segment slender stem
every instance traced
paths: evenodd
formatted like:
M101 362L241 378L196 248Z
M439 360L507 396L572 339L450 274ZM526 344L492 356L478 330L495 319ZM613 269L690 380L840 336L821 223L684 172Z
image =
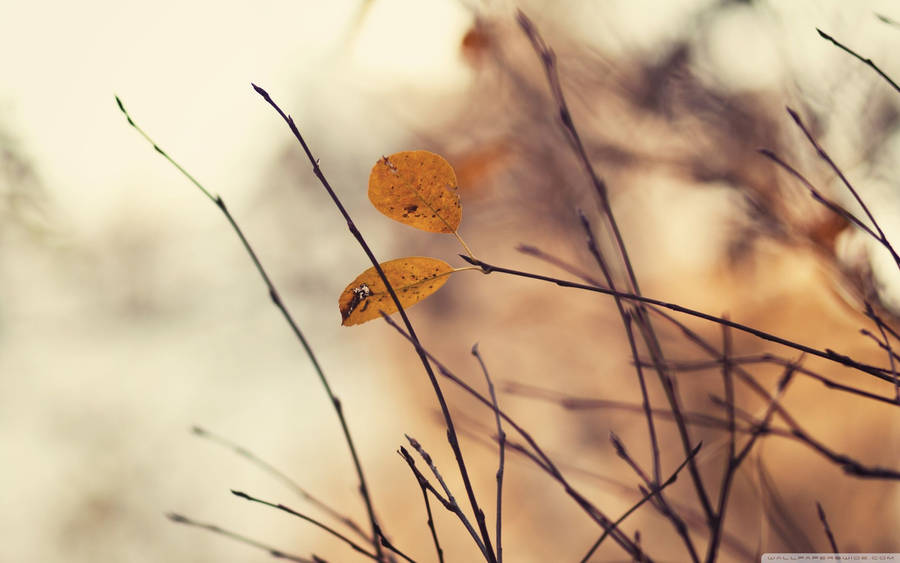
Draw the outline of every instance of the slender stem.
M468 255L475 258L475 255L467 244L459 234L457 230L453 230L453 234L458 241L465 250Z
M736 408L732 397L730 401L726 398L725 407L728 413L729 439L729 454L725 473L720 491L718 507L710 531L710 539L707 552L706 563L713 563L716 559L723 534L726 510L734 478L740 465L749 453L758 438L768 427L780 400L795 371L793 365L789 365L786 369L779 383L777 391L769 403L761 423L757 425L749 438L739 453L734 454L735 436L735 423L734 419Z
M426 510L427 519L427 523L435 548L439 563L444 563L443 549L441 547L434 523L430 502L428 498L428 493L431 486L424 477L418 471L412 458L406 450L401 448L401 455L410 467L421 489Z
M323 530L334 537L338 538L359 553L366 556L378 562L379 556L373 553L368 552L361 546L344 535L325 524L309 516L294 510L280 503L274 503L257 498L241 491L231 490L232 494L238 497L252 502L261 504L284 512L297 517L310 523Z
M499 458L498 469L496 473L497 489L496 512L496 530L495 534L497 559L498 563L502 563L502 547L501 536L503 475L504 477L506 440L506 435L503 429L499 411L499 407L495 391L495 387L476 343L472 349L472 353L476 358L486 379L494 412L497 431L497 437L499 452Z
M882 341L875 339L878 343L887 353L890 365L891 372L894 378L895 400L900 405L900 377L899 379L895 360L898 356L892 349L884 321L876 314L870 303L865 302L866 314L870 319L874 321L882 337Z
M848 393L871 400L896 406L898 402L893 398L885 397L857 388L841 384L799 365L796 369L797 373L807 376L820 382L828 388ZM732 358L731 363L732 367L745 383L755 381L746 374L739 366L770 363L784 367L792 363L791 361L771 354L760 354ZM670 369L683 372L708 370L720 367L720 359L715 359L708 361L680 362L670 362L668 365ZM642 361L643 366L653 368L652 362ZM758 393L761 397L768 399L768 393Z
M879 68L871 59L863 57L828 34L817 28L816 29L821 37L832 43L836 46L859 60L870 67L886 81L896 90L900 93L900 86ZM877 16L886 23L892 23L896 25L896 22L890 21L883 16Z
M430 455L421 445L418 441L406 434L406 437L411 447L416 450L420 456L427 465L445 493L447 501L445 505L449 507L451 511L455 513L470 535L482 551L486 550L481 539L461 508L449 487L439 471Z
M579 283L543 275L530 273L489 264L480 260L473 260L465 256L459 255L468 262L481 267L483 272L489 274L495 272L552 283L560 286L605 294L652 305L727 326L742 332L754 335L759 338L849 367L892 383L894 380L888 369L861 363L829 349L821 350L791 341L781 337L726 319L675 304L635 294L612 290L601 286Z
M232 531L224 529L216 525L197 521L176 513L169 513L165 516L172 522L202 529L230 538L240 543L260 549L267 552L274 558L281 559L298 563L316 563L322 560L318 558L309 559L286 553L280 550L247 537Z
M849 181L843 172L815 139L809 130L802 121L798 113L788 106L787 111L791 117L807 138L816 151L818 156L827 163L834 173L837 175L871 222L878 234L875 238L889 251L895 262L898 268L900 268L900 257L883 231L872 213L857 191Z
M333 391L311 346L295 321L249 242L219 195L214 196L155 143L133 120L126 110L121 100L116 96L116 102L130 125L142 135L168 162L174 166L209 199L220 209L238 236L267 287L270 298L282 315L301 344L310 360L325 391L335 410L360 483L360 493L363 499L371 525L373 535L372 542L380 561L382 552L380 542L374 536L378 527L376 517L360 460L345 418L340 400Z
M485 525L483 512L478 505L449 409L438 381L427 359L421 349L417 335L397 295L372 251L323 173L316 158L315 158L291 117L283 112L264 89L253 84L255 90L279 115L286 123L304 151L313 168L313 172L323 186L347 224L348 228L375 268L397 307L404 324L413 342L417 344L416 351L434 389L447 429L448 440L455 456L471 507L479 524L481 536L485 547L483 554L489 563L496 563L488 532ZM373 529L377 527L373 519Z
M385 535L379 534L381 541L382 545L389 550L399 556L404 560L410 563L416 563L415 561L400 550L389 541Z
M822 522L828 541L833 553L840 553L833 534L827 519L826 514L821 504L817 500L816 502L817 511L820 521Z

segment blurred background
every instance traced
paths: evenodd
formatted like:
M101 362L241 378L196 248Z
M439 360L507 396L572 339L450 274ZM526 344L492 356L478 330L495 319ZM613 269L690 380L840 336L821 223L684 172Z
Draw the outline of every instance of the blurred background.
M545 170L574 183L585 181L576 164L540 160L556 126L539 65L513 22L516 6L530 15L557 51L574 110L607 170L649 294L720 313L759 289L760 275L741 268L741 241L778 240L779 221L809 216L804 206L753 216L740 193L766 194L755 143L770 139L816 171L815 156L800 143L784 145L785 104L804 110L836 158L851 165L889 234L897 230L897 95L867 69L818 37L814 27L827 29L898 77L900 29L875 14L900 21L894 2L565 1L524 3L405 0L264 2L243 6L206 1L138 3L95 0L74 4L57 2L5 3L0 28L0 391L0 507L0 561L265 561L267 553L167 521L172 510L308 557L312 551L332 561L352 560L353 553L302 522L232 497L231 488L301 508L288 488L217 445L190 435L195 424L239 442L361 522L364 515L337 420L302 350L275 308L239 242L220 212L128 126L113 99L118 94L137 123L210 191L221 195L247 235L315 350L344 406L378 505L398 530L423 530L419 492L395 451L406 432L428 436L435 451L445 444L432 420L433 403L409 352L382 323L341 329L336 296L368 264L280 119L249 86L260 84L294 119L380 260L421 252L452 259L456 243L427 239L374 213L364 193L369 170L379 156L414 147L441 150L457 168L463 191L463 233L485 260L524 260L512 250L518 242L541 243L559 255L585 258L569 212L591 200L585 189L544 195L536 178ZM466 351L478 340L511 380L529 364L522 347L547 340L511 313L489 318L490 311L554 310L573 327L595 312L580 301L545 296L517 283L479 287L473 273L417 308L426 343L473 369ZM621 107L619 122L595 109L630 99L640 72L645 95L672 89L651 82L653 67L697 75L686 95L715 92L726 108L743 108L749 123L774 122L772 135L746 136L746 126L670 121L662 130L641 115L639 103ZM846 232L828 237L831 265L860 267L886 308L896 302L893 273L865 240ZM572 342L548 347L554 380L568 373L578 381L567 388L580 393L593 360ZM800 261L779 253L776 276L799 292L821 290ZM399 533L401 543L426 561L432 555L428 536ZM762 291L742 310L761 315L784 304ZM514 560L547 560L560 552L525 546ZM694 162L690 180L658 160ZM547 439L568 448L569 429L548 430ZM646 172L642 189L628 191L637 168ZM685 126L696 144L666 137ZM827 314L844 319L848 315L835 297ZM536 505L545 517L568 513ZM526 319L550 329L554 319ZM803 323L784 330L809 335ZM449 560L471 560L462 548ZM727 146L717 136L748 141ZM600 426L579 439L607 434Z

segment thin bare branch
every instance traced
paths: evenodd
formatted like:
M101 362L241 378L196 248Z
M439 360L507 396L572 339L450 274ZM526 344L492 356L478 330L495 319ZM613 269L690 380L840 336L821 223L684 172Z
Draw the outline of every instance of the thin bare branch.
M420 487L425 505L427 518L427 523L436 551L437 556L439 563L444 563L444 556L436 530L430 503L428 496L429 491L433 492L443 505L447 507L449 501L445 501L433 488L427 480L418 470L415 465L415 461L405 448L401 447L399 452L410 468Z
M835 539L827 519L826 514L820 502L816 501L816 505L819 518L822 523L831 548L833 553L841 553L837 546Z
M477 359L487 383L495 417L499 455L498 468L496 474L497 487L496 492L496 530L495 534L497 563L502 563L502 497L505 463L506 435L503 429L494 385L478 347L477 342L472 348L471 354Z
M762 339L843 365L892 383L894 380L889 369L873 366L856 361L849 357L826 348L822 350L783 338L752 327L676 304L634 294L617 291L603 287L575 282L538 274L531 273L494 265L483 261L460 255L466 261L481 268L485 274L499 273L543 281L563 287L582 290L614 296L659 307L730 327L736 330L747 333Z
M298 563L319 563L323 560L313 555L313 560L290 554L237 533L222 528L216 525L197 521L176 513L169 513L165 516L171 521L177 523L206 530L216 534L221 535L249 546L265 551L274 558L281 559Z
M871 59L863 57L828 34L817 28L816 29L819 35L839 48L854 57L868 66L886 81L897 91L900 92L900 86L878 67ZM876 16L886 23L897 24L884 16Z
M408 435L405 435L411 447L416 450L419 455L429 468L445 493L447 501L446 505L449 510L455 514L468 531L478 547L484 554L487 549L473 526L459 505L451 491L433 461L430 455L421 445L418 441Z
M367 550L346 536L327 525L307 515L294 510L280 503L274 503L257 498L241 491L231 490L232 494L240 498L276 509L304 520L323 530L329 534L341 540L357 552L373 560L378 561L380 556Z

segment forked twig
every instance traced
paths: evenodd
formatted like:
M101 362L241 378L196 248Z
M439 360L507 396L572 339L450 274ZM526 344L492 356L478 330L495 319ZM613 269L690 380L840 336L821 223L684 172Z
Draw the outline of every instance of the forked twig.
M602 543L613 529L615 529L629 516L645 503L655 497L664 489L676 481L679 473L687 464L690 459L686 458L663 483L647 492L643 497L612 524L611 528L605 531L591 547L581 561L582 563L586 563L596 550ZM698 454L702 446L702 441L691 451L690 456L693 457Z
M449 509L448 504L433 488L433 487L419 471L415 465L415 461L405 448L401 447L399 452L410 468L421 490L426 510L427 519L427 523L436 551L439 563L444 563L444 556L436 530L430 503L427 493L431 492Z
M456 515L461 522L468 531L470 535L482 551L486 549L477 532L468 519L443 478L429 453L423 448L419 442L407 434L406 437L410 445L419 455L429 468L445 493L446 497L437 497L446 499L445 506Z

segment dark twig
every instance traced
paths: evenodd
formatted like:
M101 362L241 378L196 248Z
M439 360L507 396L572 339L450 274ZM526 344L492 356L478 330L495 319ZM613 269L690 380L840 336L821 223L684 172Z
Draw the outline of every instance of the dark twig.
M736 443L736 431L734 385L730 359L732 346L731 337L728 326L722 324L722 335L723 345L721 358L722 362L722 371L728 432L728 448L724 470L719 493L718 506L710 526L710 539L706 561L711 563L715 560L724 525L724 518L731 485L740 462L735 455ZM749 443L757 437L759 433L754 433Z
M821 504L817 500L816 505L819 518L822 523L831 548L833 553L840 553L833 534L828 522L825 512Z
M852 213L837 203L829 199L825 196L801 173L773 152L767 149L760 149L758 152L774 162L801 182L815 200L834 213L856 226L877 241L881 242L880 236L861 220Z
M459 255L470 264L480 267L484 273L500 273L552 283L559 286L604 294L653 305L659 307L716 323L753 335L759 338L849 367L892 383L893 378L888 369L873 366L858 362L849 357L829 349L821 350L782 338L772 334L726 319L675 304L639 295L612 290L604 287L580 283L493 265L464 255Z
M485 551L486 548L477 532L461 508L433 461L430 455L421 445L418 441L408 435L405 435L411 447L416 450L428 467L444 491L446 500L445 507L456 515L461 522L468 531L470 535L478 546L480 550Z
M729 447L727 468L731 467L731 461L735 455L735 423L734 408L735 404L734 387L730 360L732 347L732 339L728 326L722 325L723 343L722 366L723 383L727 408L727 415L729 435Z
M314 525L335 537L341 540L359 553L379 562L379 556L370 552L346 536L335 530L329 526L309 516L294 510L280 503L272 503L252 496L241 491L231 490L232 494L240 498L276 509L304 520Z
M696 548L688 532L688 527L683 519L668 500L657 489L661 490L656 479L651 480L634 459L628 453L623 443L614 433L609 432L610 440L618 456L626 462L643 481L647 488L639 487L648 499L652 496L648 491L657 491L654 505L657 510L672 523L676 531L683 541L692 561L697 563L699 560ZM589 552L585 559L599 546L599 541ZM695 455L699 451L700 443L691 455ZM670 413L673 421L677 420L674 413ZM685 458L685 463L689 463L689 459ZM684 420L683 415L681 415L682 423Z
M499 453L498 469L496 473L497 488L496 513L496 530L495 534L496 548L496 554L498 563L502 563L502 544L501 540L502 522L502 500L503 480L505 465L505 457L506 435L503 429L499 411L499 407L495 391L495 387L476 343L472 348L471 353L477 360L485 377L494 411L497 430L497 438Z
M895 262L898 268L900 268L900 257L883 231L872 213L862 198L843 172L815 139L812 134L802 121L798 113L789 107L786 107L788 113L807 138L816 151L818 156L827 163L832 170L840 179L857 203L861 208L877 232L876 240L889 251Z
M451 414L438 381L422 349L413 327L393 287L372 251L323 173L316 158L315 158L291 117L283 112L264 89L253 84L255 90L284 120L301 146L312 166L314 174L323 186L347 224L348 229L357 241L372 264L394 302L428 376L441 410L447 430L447 437L456 460L469 502L479 525L483 548L483 554L489 563L496 563L491 542L485 523L483 511L479 507L471 482L454 426Z
M900 355L893 351L889 344L884 340L867 329L864 328L859 330L860 334L872 340L879 348L888 353L889 359L896 360L900 360Z
M798 367L796 372L821 382L825 387L887 404L896 405L896 400L890 397L886 397L850 386L839 383L805 367ZM749 365L772 363L784 367L791 363L789 360L767 353L756 355L752 355L732 358L731 363L733 368ZM682 362L669 362L668 367L673 370L683 372L699 371L720 368L720 358L706 361ZM734 370L736 374L740 376L742 381L746 383L753 380L745 378L746 372ZM644 367L652 368L653 364L647 361L642 361ZM756 389L757 393L766 400L770 397L762 394Z
M403 458L407 463L420 484L426 488L428 492L432 493L447 510L453 512L459 509L458 505L454 506L449 499L445 498L441 493L437 491L431 483L421 472L415 464L414 459L405 447L401 446L398 451Z
M732 483L739 467L751 450L759 436L767 429L785 391L795 372L794 366L789 364L779 382L776 393L769 402L761 423L759 423L741 450L735 454L735 416L736 408L733 397L727 398L723 403L728 413L729 435L729 450L728 463L721 486L718 507L710 531L711 538L707 550L706 563L713 563L716 559L724 528L725 515Z
M618 519L612 524L611 528L605 531L591 547L582 559L582 563L586 563L596 550L608 536L611 530L615 529L629 516L639 508L646 502L657 496L663 490L677 480L678 473L685 467L689 460L687 457L675 470L668 479L655 488L649 491L634 505L630 508ZM691 457L696 456L699 452L702 446L702 441L689 453Z
M436 492L424 476L420 473L415 465L415 461L405 448L401 447L399 452L410 468L418 483L422 492L426 510L427 519L427 523L436 551L439 563L444 563L444 558L443 553L436 530L430 503L427 492L432 491L445 507L449 504Z
M865 304L866 309L865 313L876 325L882 337L881 341L876 340L880 346L886 350L889 360L892 374L894 378L895 398L896 402L900 405L900 379L898 375L895 360L898 356L893 352L887 332L889 328L886 324L875 311L871 304L867 302Z
M345 525L362 538L369 541L365 533L357 523L347 516L340 513L308 492L289 476L245 448L229 440L198 426L194 426L191 431L197 436L231 449L238 455L246 459L263 470L281 481L304 500L314 505Z
M176 513L169 513L165 516L172 522L202 529L224 536L242 543L262 550L268 552L271 557L299 563L318 563L323 561L313 555L314 559L309 559L289 554L277 549L237 533L227 530L215 525L196 521Z
M796 422L794 418L779 404L773 398L769 404L788 426L787 430L769 427L768 423L760 422L753 416L736 408L735 413L755 427L761 435L773 435L795 440L807 446L841 468L847 474L862 478L900 480L900 471L878 466L868 466L844 454L839 453L829 448L822 442L814 438ZM742 451L741 455L747 455ZM745 450L749 451L746 445Z
M384 534L379 534L383 546L395 554L399 556L404 560L410 563L417 563L413 559L408 556L391 543Z
M336 412L345 440L350 452L360 485L359 489L365 505L370 522L373 536L371 540L379 559L381 559L381 550L380 543L374 535L379 527L361 464L344 415L341 402L332 389L312 348L288 309L252 247L226 206L224 200L218 195L214 195L205 188L190 174L157 145L133 120L126 110L121 100L116 96L118 106L130 125L148 141L158 153L177 169L211 201L220 209L239 238L266 286L271 300L289 325L311 362L324 389Z
M865 64L871 68L880 76L890 84L896 91L900 92L900 86L895 82L876 65L871 59L863 57L828 34L817 28L817 31L821 37L829 41L839 48ZM878 17L887 23L891 23L888 19L882 16Z

